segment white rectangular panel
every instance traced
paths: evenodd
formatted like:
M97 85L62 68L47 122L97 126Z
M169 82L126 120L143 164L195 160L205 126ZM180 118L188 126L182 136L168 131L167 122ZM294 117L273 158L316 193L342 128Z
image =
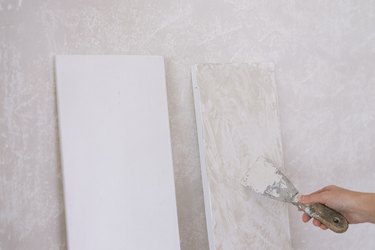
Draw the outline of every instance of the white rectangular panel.
M203 183L207 224L210 249L291 249L287 206L280 202L274 201L256 194L249 189L242 186L240 180L259 156L267 157L283 169L283 158L279 120L277 97L273 65L265 64L201 64L193 67L193 82Z
M56 71L58 98L59 123L62 158L67 231L69 249L75 250L116 249L180 249L179 239L169 125L163 57L154 56L64 56L56 56Z

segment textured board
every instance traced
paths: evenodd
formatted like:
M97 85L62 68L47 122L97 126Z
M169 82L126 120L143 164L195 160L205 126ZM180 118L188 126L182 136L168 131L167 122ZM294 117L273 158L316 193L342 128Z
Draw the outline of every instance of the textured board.
M240 181L246 171L256 160L260 156L264 156L283 168L283 156L279 120L277 94L274 78L274 72L273 65L267 64L201 64L193 67L193 84L199 143L207 225L210 249L291 249L287 205L262 197L243 187Z
M56 56L56 65L59 123L62 157L68 245L70 250L120 249L180 249L170 137L163 57L154 56Z

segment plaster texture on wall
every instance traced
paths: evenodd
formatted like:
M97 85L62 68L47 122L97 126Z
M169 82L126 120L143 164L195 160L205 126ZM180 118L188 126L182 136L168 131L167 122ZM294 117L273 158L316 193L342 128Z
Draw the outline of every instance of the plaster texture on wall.
M250 168L256 167L255 161L260 157L266 157L283 169L283 157L280 128L276 86L274 79L273 64L200 64L193 68L193 83L196 111L203 184L210 249L271 249L278 248L292 250L289 229L288 209L286 204L262 197L240 183L242 179Z
M337 184L345 187L374 192L375 132L375 3L371 1L328 1L314 0L298 1L212 0L162 1L36 0L32 1L0 0L0 212L0 249L65 249L65 230L58 142L53 58L54 54L153 54L166 56L166 73L178 214L182 249L208 249L205 220L190 70L192 65L203 62L220 63L263 62L267 60L276 64L275 75L278 88L283 145L287 174L301 192L309 192L328 184ZM375 244L375 227L368 224L351 226L346 234L340 236L329 232L322 232L311 226L302 224L294 207L290 212L291 230L297 232L292 242L295 249L331 249L331 247L345 249L373 249Z

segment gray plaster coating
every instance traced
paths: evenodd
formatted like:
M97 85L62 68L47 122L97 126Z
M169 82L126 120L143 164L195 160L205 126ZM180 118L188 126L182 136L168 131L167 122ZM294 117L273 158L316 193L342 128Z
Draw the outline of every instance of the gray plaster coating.
M257 180L250 179L258 172L264 173L256 176L261 181L267 181L265 164L259 166L257 159L261 157L266 157L274 162L283 169L283 157L276 86L274 76L274 64L227 64L200 64L193 67L192 78L193 83L195 108L197 123L201 165L209 244L210 250L219 249L235 249L239 250L254 249L270 249L275 248L292 249L289 229L288 206L284 203L269 200L241 185L246 172L252 172L246 178L256 186ZM273 172L269 181L275 181Z
M334 1L310 0L303 1L215 0L160 1L38 0L31 1L13 0L0 0L0 236L0 249L66 249L65 230L60 160L58 144L53 57L57 54L128 54L163 55L166 59L166 73L179 223L182 249L208 249L204 210L190 70L192 65L207 62L214 63L275 62L285 165L288 176L302 192L309 192L331 183L374 193L375 131L375 2L370 0L356 1ZM298 213L293 208L290 212L292 242L295 249L328 249L373 249L375 244L375 226L367 224L351 226L348 232L342 235L319 231L314 227L301 223Z

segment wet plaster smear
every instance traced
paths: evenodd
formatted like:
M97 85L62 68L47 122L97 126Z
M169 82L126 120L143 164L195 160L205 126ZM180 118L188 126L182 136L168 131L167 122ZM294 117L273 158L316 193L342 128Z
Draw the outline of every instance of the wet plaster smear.
M241 178L251 165L261 156L269 158L279 166L283 167L283 152L282 152L278 105L273 65L269 64L203 64L193 67L193 84L195 99L201 162L208 233L210 249L291 249L291 245L289 229L288 212L285 204L267 199L258 195L243 187L240 183Z

